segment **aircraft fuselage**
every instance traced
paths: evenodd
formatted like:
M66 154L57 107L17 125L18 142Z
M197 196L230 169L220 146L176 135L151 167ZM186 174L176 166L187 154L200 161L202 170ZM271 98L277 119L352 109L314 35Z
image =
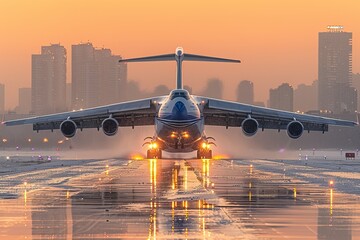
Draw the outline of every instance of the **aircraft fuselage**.
M190 152L197 149L204 136L204 121L198 104L190 95L187 91L182 89L180 90L173 90L168 97L162 104L155 120L155 125L156 137L161 143L163 150L170 152Z

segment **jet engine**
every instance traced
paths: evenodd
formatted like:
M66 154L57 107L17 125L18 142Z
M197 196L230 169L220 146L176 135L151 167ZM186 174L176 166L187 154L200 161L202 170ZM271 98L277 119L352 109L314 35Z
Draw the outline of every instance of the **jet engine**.
M102 129L105 135L109 136L113 136L117 133L119 124L117 120L111 117L107 118L108 119L103 120L102 125Z
M296 139L300 137L302 135L304 128L303 124L300 122L295 120L291 122L287 125L287 133L290 138Z
M77 126L75 122L69 119L65 120L60 124L60 130L65 137L67 138L71 138L75 136L77 128Z
M249 117L244 120L243 119L242 125L241 123L243 133L247 136L251 136L255 135L258 130L258 124L257 120L254 119Z

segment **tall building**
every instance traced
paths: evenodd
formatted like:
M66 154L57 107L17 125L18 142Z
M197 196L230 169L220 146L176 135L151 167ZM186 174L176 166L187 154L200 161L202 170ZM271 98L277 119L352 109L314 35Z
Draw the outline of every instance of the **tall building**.
M20 114L29 114L31 111L31 98L32 92L31 88L19 88L19 104L17 109L17 113Z
M127 79L126 64L120 63L117 61L122 58L119 56L112 55L110 49L95 49L91 43L84 43L82 44L72 45L72 104L74 109L78 109L92 107L100 105L113 103L117 102L126 91L125 90Z
M5 112L5 86L4 84L0 84L0 114L6 113Z
M329 110L335 113L340 113L344 111L354 112L357 108L357 91L351 86L352 72L352 32L344 32L342 26L327 26L328 32L319 32L318 73L319 86L318 91L319 93L318 98L319 108L322 110Z
M60 112L67 110L66 109L66 49L59 44L53 44L49 46L43 46L41 49L41 54L32 54L32 111L36 114L44 114Z
M352 75L352 84L357 91L358 94L360 90L360 73L357 73ZM357 111L360 112L360 98L358 95L357 102L358 100L357 105L357 109L358 107Z
M223 84L221 80L217 78L212 78L207 81L207 84L205 88L201 93L201 95L210 97L215 98L221 99L222 98L223 90Z
M269 107L272 108L289 111L293 111L293 88L287 83L282 83L278 88L274 89L270 89L269 100Z
M71 95L72 91L72 84L70 83L66 83L66 104L68 111L71 111L72 110L71 106L72 108L72 97L71 99L72 93Z
M296 111L305 112L318 109L318 103L317 105L318 97L318 81L316 80L310 85L302 84L298 85L296 89L294 91L294 110Z
M250 104L254 104L254 87L253 82L246 80L244 80L240 82L237 88L237 101L243 103Z

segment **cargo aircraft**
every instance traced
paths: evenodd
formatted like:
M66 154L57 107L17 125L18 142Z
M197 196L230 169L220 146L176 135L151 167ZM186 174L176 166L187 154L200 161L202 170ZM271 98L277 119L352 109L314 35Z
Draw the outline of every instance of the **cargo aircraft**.
M182 62L187 61L196 61L241 63L237 60L205 56L185 53L179 46L173 54L169 54L118 60L121 62L176 61L176 89L172 90L168 96L160 96L92 108L76 111L40 116L3 122L7 126L27 124L32 124L35 131L59 129L66 138L74 137L78 129L93 128L101 129L108 136L114 136L118 131L119 127L134 127L151 125L155 127L155 132L153 136L144 138L144 145L148 145L147 158L162 158L162 151L171 152L190 152L197 151L197 158L212 158L212 151L209 145L214 145L215 138L205 134L205 126L217 126L241 128L246 137L255 135L259 129L265 129L286 130L289 137L295 139L299 138L305 131L319 131L324 132L328 131L329 125L346 126L356 126L356 122L303 114L273 109L206 97L192 95L183 88L182 73Z

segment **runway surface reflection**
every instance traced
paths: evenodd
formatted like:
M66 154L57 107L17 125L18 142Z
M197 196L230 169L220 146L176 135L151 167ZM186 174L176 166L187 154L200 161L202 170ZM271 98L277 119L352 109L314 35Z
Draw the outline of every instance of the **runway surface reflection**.
M298 179L279 172L259 170L252 162L240 160L156 160L133 160L107 159L100 161L92 161L81 166L62 165L57 165L52 168L38 166L36 170L25 172L3 172L0 184L3 188L0 203L0 239L135 239L225 239L274 239L285 238L308 239L360 239L359 208L359 195L340 193L332 186L323 186ZM17 182L10 186L15 177L27 178L27 182ZM47 173L45 184L40 186L37 181ZM66 178L56 181L58 175L63 176L62 172L67 172ZM15 188L15 194L9 194L9 189L4 188ZM73 169L78 175L71 174Z

